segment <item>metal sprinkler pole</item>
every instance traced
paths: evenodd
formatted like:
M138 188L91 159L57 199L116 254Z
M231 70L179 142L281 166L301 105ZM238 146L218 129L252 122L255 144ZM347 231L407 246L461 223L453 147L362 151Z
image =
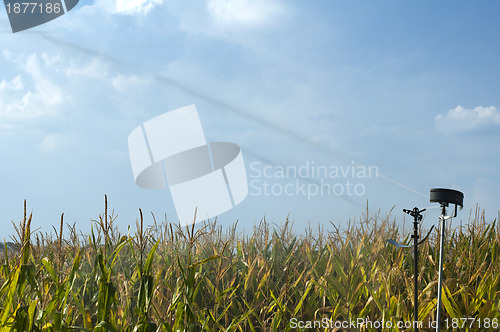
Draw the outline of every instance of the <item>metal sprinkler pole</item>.
M442 295L442 290L443 268L444 244L445 229L446 221L446 204L442 204L442 213L440 219L441 223L440 228L441 226L440 239L440 247L439 270L438 284L437 305L437 314L436 318L437 320L437 324L436 331L439 332L441 328L441 315L442 311L441 307Z
M414 332L418 332L418 236L418 220L420 215L418 210L416 207L416 213L414 216L414 232L413 236L414 242L414 313L413 318Z
M432 226L427 235L419 242L418 228L418 224L422 219L423 217L421 213L427 209L420 210L416 207L412 210L403 209L403 213L404 212L414 217L414 232L412 236L414 240L414 245L404 245L397 242L391 239L387 239L386 241L395 246L401 248L409 248L413 247L414 251L414 310L413 321L414 331L418 332L419 321L418 320L418 246L427 240L434 227Z
M432 188L430 191L430 202L436 202L440 203L442 210L440 218L441 223L440 242L439 269L437 303L437 313L436 317L437 321L436 327L436 331L439 332L441 328L441 318L442 310L441 306L442 298L443 266L444 254L444 239L445 235L446 219L457 217L457 208L459 205L462 210L464 196L462 192L453 189L437 188ZM446 208L449 203L454 204L454 213L450 216L446 216Z
M404 209L403 211L408 214L414 217L414 223L413 221L414 228L414 232L412 236L414 240L413 250L414 264L413 270L414 272L414 304L413 321L414 331L418 332L418 245L420 244L418 240L419 239L418 230L418 224L422 219L423 217L421 213L427 209L420 210L416 207L412 210L408 210Z

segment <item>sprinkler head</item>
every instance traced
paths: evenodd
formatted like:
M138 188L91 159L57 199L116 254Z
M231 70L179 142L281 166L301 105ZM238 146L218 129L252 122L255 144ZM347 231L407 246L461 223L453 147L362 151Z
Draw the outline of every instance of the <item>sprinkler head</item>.
M430 202L437 202L447 207L450 203L460 207L461 209L463 206L463 200L464 196L462 192L456 190L450 189L438 188L434 188L430 190Z

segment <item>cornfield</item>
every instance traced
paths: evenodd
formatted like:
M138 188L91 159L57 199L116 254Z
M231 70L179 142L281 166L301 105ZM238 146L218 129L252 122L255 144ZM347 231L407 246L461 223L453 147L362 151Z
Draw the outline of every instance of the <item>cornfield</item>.
M0 276L0 331L306 331L413 331L413 328L401 327L396 323L413 321L413 258L410 250L401 250L384 242L389 238L408 243L410 238L400 230L394 217L366 214L358 221L340 229L333 226L333 231L307 229L303 235L295 235L287 218L282 225L274 227L264 219L247 235L236 233L236 225L226 230L213 221L197 228L182 228L166 221L157 222L153 214L153 224L145 227L143 213L139 210L135 233L121 234L116 226L114 213L108 214L106 197L104 213L92 222L90 234L85 235L75 229L75 224L66 226L66 237L63 214L58 231L55 227L53 233L32 232L32 216L27 216L25 201L24 217L16 227L17 251L5 245ZM499 256L500 229L496 222L487 222L477 208L466 226L447 229L443 301L446 330L465 331L498 330L500 298L500 265L497 261ZM419 250L419 318L424 332L435 319L438 267L439 233L436 229ZM342 326L338 322L357 322L356 326ZM383 327L372 322L384 322Z

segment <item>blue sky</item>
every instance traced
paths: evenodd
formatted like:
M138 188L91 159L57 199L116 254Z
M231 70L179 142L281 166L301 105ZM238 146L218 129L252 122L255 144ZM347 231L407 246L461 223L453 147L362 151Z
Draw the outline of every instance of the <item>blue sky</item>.
M24 198L34 215L33 226L49 232L64 211L65 220L85 232L103 210L104 193L118 216L116 223L123 230L134 224L140 207L151 223L150 212L175 222L175 209L168 190L147 190L135 186L128 155L127 137L134 128L159 114L195 103L208 141L231 141L242 147L250 188L249 196L239 205L217 218L222 225L230 225L238 218L240 229L249 229L262 218L280 224L288 215L300 232L308 225L340 224L363 215L368 200L370 213L389 213L402 222L402 208L432 207L428 200L430 187L456 188L465 194L465 206L459 217L465 221L476 204L485 209L488 221L497 217L500 199L500 147L500 46L500 4L495 1L404 1L345 1L207 0L192 2L177 0L81 0L77 7L60 18L24 32L12 34L4 7L0 13L0 140L2 185L0 195L1 238L14 232L10 222L21 220ZM345 170L376 166L378 177L359 176L281 178L274 173L282 167L298 168L307 164ZM301 191L263 195L264 181L276 188L339 184L344 194L304 196ZM438 209L427 211L425 225L437 223ZM357 194L347 195L347 181L358 188ZM256 176L266 168L271 177Z

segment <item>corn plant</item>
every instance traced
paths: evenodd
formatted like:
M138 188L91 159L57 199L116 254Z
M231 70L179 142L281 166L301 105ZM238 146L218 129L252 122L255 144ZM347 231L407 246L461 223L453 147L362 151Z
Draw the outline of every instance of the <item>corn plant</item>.
M104 211L96 220L92 220L89 233L78 232L74 224L65 226L63 214L58 228L49 233L31 231L36 214L27 215L25 202L23 219L13 226L17 235L12 238L13 242L3 248L0 273L0 331L276 331L311 330L292 325L292 321L335 322L363 319L394 322L413 320L413 256L407 252L385 244L384 239L391 238L407 244L409 238L401 232L395 217L365 214L359 221L350 221L342 229L333 223L294 234L293 222L286 218L281 226L273 226L264 217L248 235L239 234L235 225L224 230L214 219L199 226L182 227L165 219L159 222L151 215L152 222L147 226L140 208L135 233L121 234L116 225L114 212L108 213L108 201L105 195ZM466 225L447 229L443 302L445 319L451 322L466 318L492 323L500 319L500 228L496 220L488 223L477 207ZM439 235L437 229L419 250L419 318L425 329L435 319L436 305ZM394 327L377 328L365 323L355 329L363 331L405 331ZM450 331L482 331L484 327L468 324L460 328L451 326ZM316 326L313 330L330 331L332 326Z

